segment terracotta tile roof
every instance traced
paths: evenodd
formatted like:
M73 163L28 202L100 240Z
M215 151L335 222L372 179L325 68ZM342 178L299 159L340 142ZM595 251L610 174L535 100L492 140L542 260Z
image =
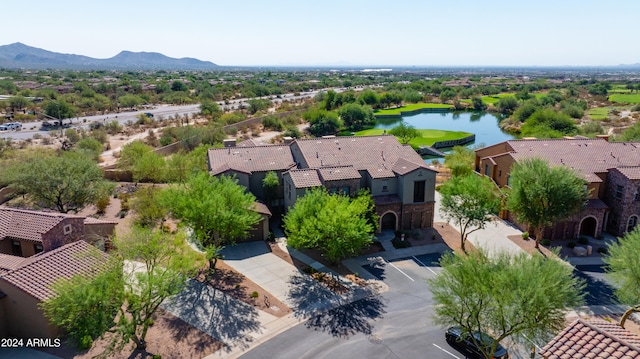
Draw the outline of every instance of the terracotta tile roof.
M409 161L403 158L399 158L396 162L392 168L392 171L400 175L404 175L413 171L419 168L423 168L424 166L419 165Z
M315 169L294 169L286 172L291 178L296 189L297 188L304 188L319 187L323 185Z
M273 215L266 205L260 202L254 202L254 204L253 208L257 213L266 215L270 217Z
M598 359L615 358L636 359L640 358L640 350L638 346L640 343L640 338L614 323L610 323L603 320L591 320L587 321L579 319L568 326L549 342L539 353L546 359L560 359L569 358L573 359L588 358Z
M239 147L217 148L208 150L208 160L212 175L216 175L224 172L228 170L236 170L241 172L250 173L257 171L280 171L288 169L296 165L288 145L273 145L271 146Z
M0 253L0 269L5 269L3 270L9 271L17 269L31 261L30 258L27 258L16 256Z
M267 144L261 143L253 139L248 139L237 143L236 147L250 147L263 146Z
M51 213L23 210L5 207L0 208L0 239L8 237L40 242L42 241L42 235L48 232L66 218L82 218L84 217L59 213Z
M92 217L87 217L84 219L84 223L85 225L100 224L116 224L119 222L114 221L110 221L97 219Z
M639 180L640 178L640 166L636 166L632 167L620 166L622 167L617 167L617 170L627 178L631 180Z
M63 246L51 251L38 254L29 258L31 260L28 264L24 265L1 276L0 279L7 282L39 300L45 300L51 297L53 293L49 288L54 282L60 278L70 278L75 275L89 273L106 260L107 254L100 251L84 241L78 241Z
M430 170L422 158L409 145L401 145L394 136L385 135L383 136L340 137L328 138L299 139L292 143L291 147L297 147L309 168L316 168L342 166L351 166L358 171L367 170L373 178L390 177L394 176L392 169L396 163L401 158L420 167Z
M319 177L324 181L332 181L352 179L359 179L362 177L358 171L354 168L350 166L344 166L340 167L325 167L318 169Z
M583 175L588 182L599 182L603 181L595 174L607 172L610 168L631 167L640 166L640 143L607 142L603 139L548 139L546 140L514 140L506 141L508 146L512 148L511 156L517 161L521 159L536 157L544 158L553 166L566 165Z

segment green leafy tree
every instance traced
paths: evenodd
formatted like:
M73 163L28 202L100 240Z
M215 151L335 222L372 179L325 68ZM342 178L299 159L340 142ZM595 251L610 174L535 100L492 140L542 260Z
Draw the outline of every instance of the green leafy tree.
M158 183L164 181L166 165L164 158L160 155L153 151L150 151L145 153L135 161L132 170L133 180L136 182L147 182Z
M13 187L28 194L44 207L54 208L63 214L72 211L77 212L87 205L95 202L106 194L112 191L114 184L103 179L102 171L93 160L76 152L67 152L63 156L35 158L30 161L16 164L14 168L14 175L11 182Z
M487 106L482 100L482 98L477 96L475 96L471 98L472 102L472 107L473 105L474 110L478 111L482 111L486 110Z
M316 188L309 191L301 198L297 200L295 206L288 212L283 220L288 239L288 244L295 248L312 248L321 250L328 259L334 262L338 262L343 259L357 254L368 245L372 243L373 234L376 227L370 223L370 196L359 196L352 199L339 194L328 194L324 188Z
M485 358L493 358L498 342L509 337L514 341L523 343L548 341L548 332L556 332L565 326L566 309L576 307L584 301L581 291L584 287L583 283L572 275L572 268L561 261L548 259L538 254L531 256L523 252L515 256L509 253L499 253L489 256L482 250L463 256L450 253L445 254L440 261L443 271L429 281L435 303L435 322L443 326L459 326L467 333L482 332L491 334L497 341L490 346L477 344Z
M507 204L508 209L514 212L518 221L527 223L535 229L536 242L537 249L544 233L544 228L552 225L557 221L562 220L580 211L586 203L588 198L588 192L586 188L586 181L578 176L574 171L565 166L550 167L544 159L532 158L534 159L525 159L515 164L511 170L511 190L508 197Z
M402 122L390 130L389 129L389 134L396 136L402 144L407 144L414 139L421 137L421 133L411 125L404 122Z
M506 97L501 97L496 103L495 105L497 109L500 113L506 114L510 114L514 112L518 106L518 101L515 97L511 96L504 96Z
M469 174L464 176L454 176L440 187L440 192L442 196L441 203L441 209L443 216L447 221L451 221L458 229L460 233L461 249L465 251L465 244L470 233L486 228L487 224L492 221L494 213L498 212L501 202L500 195L496 187L490 179L473 174Z
M277 175L274 171L269 171L265 176L262 182L263 187L267 203L270 204L270 202L276 195L278 187L280 183L279 179Z
M19 96L13 96L9 98L9 104L12 110L15 111L19 111L32 105L31 101L24 97L25 96L21 96L17 95Z
M640 258L640 226L637 226L634 230L628 233L616 243L611 243L608 248L610 254L603 259L607 265L606 269L608 273L617 285L615 287L615 294L619 301L631 306L620 319L620 326L624 327L626 319L632 314L640 311L640 270L638 267L638 258Z
M143 105L144 101L141 97L137 95L128 94L118 98L118 101L121 107L134 109L138 106Z
M155 227L160 222L164 221L168 215L168 211L160 202L160 189L156 187L149 187L145 186L140 188L136 191L131 205L134 212L134 218L135 224L139 225L140 227L151 228Z
M474 164L475 156L475 152L467 147L461 146L455 146L445 157L444 163L451 171L452 176L465 176L472 173Z
M380 99L377 93L372 90L369 89L365 89L358 97L358 102L371 106L373 108L378 108L380 101Z
M51 298L41 302L40 306L51 323L65 330L81 349L88 349L93 341L112 328L115 324L116 315L123 304L124 298L122 276L122 263L113 258L105 263L102 268L98 268L95 275L90 276L82 275L77 275L70 278L63 278L54 283L52 290L54 294ZM97 252L88 255L96 255L96 262L100 256Z
M247 101L248 105L248 111L250 114L254 114L260 111L264 111L268 109L271 105L271 101L267 99L251 99Z
M559 138L568 135L573 135L577 133L577 127L574 120L571 119L568 115L552 109L539 109L532 114L521 127L521 134L524 136L528 136L542 138Z
M84 153L88 153L94 161L97 161L103 149L103 145L95 139L90 137L86 137L78 141L75 146L75 150Z
M337 113L320 109L310 109L303 114L303 118L310 124L309 131L315 136L331 135L336 133L342 126L342 122L340 120Z
M200 104L200 108L201 114L215 120L219 118L223 113L222 109L220 107L216 102L209 100L202 100Z
M350 103L345 105L340 108L339 113L340 117L347 128L353 131L357 131L360 130L366 126L371 125L376 122L373 114L373 110L368 106L363 106L359 104L355 103Z
M632 126L624 130L620 136L620 140L629 142L634 141L640 141L640 121Z
M137 349L142 350L146 348L146 335L154 316L162 302L177 294L186 286L188 278L195 273L195 263L194 258L185 247L185 236L174 237L164 232L133 228L130 234L125 237L116 237L113 242L118 255L123 262L124 304L120 309L116 326L116 334L112 342L113 347L120 351L128 342L134 342Z
M183 92L188 90L188 88L186 84L181 81L177 80L176 80L172 82L171 87L171 91L178 92Z
M250 193L246 192L244 187L238 185L235 178L226 176L213 177L206 173L200 173L193 176L182 186L172 186L163 193L161 203L169 209L174 217L183 220L194 232L195 237L203 247L217 247L227 244L233 244L236 240L245 238L249 235L249 231L260 221L261 217L254 209L255 197ZM210 269L214 271L215 265L210 259Z
M76 109L70 104L64 101L49 101L44 104L44 110L45 114L51 117L59 119L61 122L65 119L70 119L76 116Z

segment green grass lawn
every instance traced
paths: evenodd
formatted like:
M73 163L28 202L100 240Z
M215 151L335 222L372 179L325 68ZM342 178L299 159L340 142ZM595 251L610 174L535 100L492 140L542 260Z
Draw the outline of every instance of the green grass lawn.
M373 113L376 115L400 115L401 112L407 112L414 111L422 109L449 109L453 107L447 104L425 103L418 103L416 104L408 104L404 106L396 108L378 110Z
M409 143L412 147L417 149L420 146L430 146L434 143L440 141L454 140L473 135L469 133L461 131L429 130L431 129L419 129L422 136L421 138L416 138ZM355 133L356 136L369 136L382 135L385 131L382 129L369 129L361 131Z
M631 90L627 89L625 84L612 84L611 87L612 88L608 91L610 94L615 93L629 93L630 91Z
M609 115L610 108L606 107L600 107L598 108L592 108L588 110L588 113L592 120L604 120L608 118L608 113Z
M639 93L629 94L631 93L628 93L624 94L613 94L609 95L609 101L619 103L627 103L636 104L640 103L640 95Z

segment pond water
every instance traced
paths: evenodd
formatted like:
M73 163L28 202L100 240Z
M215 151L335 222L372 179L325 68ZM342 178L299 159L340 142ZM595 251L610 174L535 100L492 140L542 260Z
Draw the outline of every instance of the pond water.
M475 143L471 143L467 146L478 147L489 146L501 142L516 138L513 136L504 132L499 128L498 123L501 119L496 115L483 112L438 112L436 113L421 113L400 118L388 118L378 119L375 128L390 129L396 126L402 121L418 129L433 129L470 132L476 135Z

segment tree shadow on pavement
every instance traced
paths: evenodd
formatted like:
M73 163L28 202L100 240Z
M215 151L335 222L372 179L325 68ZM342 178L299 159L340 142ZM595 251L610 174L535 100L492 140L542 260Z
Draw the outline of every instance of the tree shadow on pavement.
M306 319L305 327L329 333L333 336L345 338L357 333L371 334L373 327L369 321L380 318L385 312L385 304L379 294L371 287L350 286L351 290L347 294L337 295L309 275L298 274L291 277L289 281L290 286L289 295L295 316Z
M165 309L194 327L225 343L227 351L236 346L243 348L247 348L252 339L247 333L260 331L260 323L256 309L208 285L190 279L188 286L180 293L172 298L170 302L162 303Z

